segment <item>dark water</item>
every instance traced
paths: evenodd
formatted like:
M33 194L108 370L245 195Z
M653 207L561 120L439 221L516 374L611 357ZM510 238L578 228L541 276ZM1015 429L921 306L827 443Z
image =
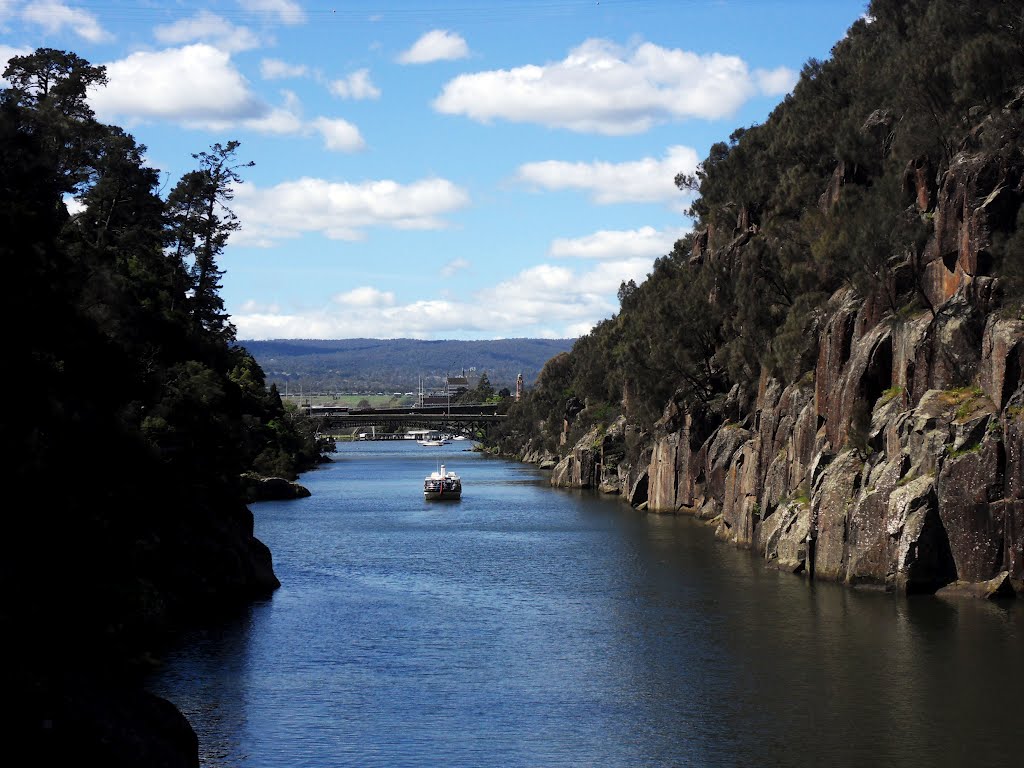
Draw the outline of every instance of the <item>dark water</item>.
M409 441L342 444L333 464L301 477L312 498L253 505L257 536L270 546L282 588L230 627L193 636L151 686L183 710L198 733L203 766L299 767L362 766L1009 766L1024 762L1024 606L867 594L766 569L756 557L715 541L708 527L694 520L642 514L615 500L547 487L545 473L464 450L469 442L428 449ZM421 481L442 459L463 477L464 495L458 502L424 502Z

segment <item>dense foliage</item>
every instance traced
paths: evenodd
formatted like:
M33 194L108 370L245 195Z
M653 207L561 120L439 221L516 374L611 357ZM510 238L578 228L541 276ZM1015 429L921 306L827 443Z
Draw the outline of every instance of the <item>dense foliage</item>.
M1005 167L1021 167L1024 101L1024 6L1012 0L875 0L825 61L808 61L795 88L763 124L737 130L725 141L714 144L694 176L679 174L675 184L696 194L690 211L695 230L655 263L645 282L621 285L619 312L576 341L570 355L553 360L526 401L515 406L505 434L495 438L510 445L529 434L535 447L552 447L564 412L587 405L612 416L624 409L631 423L648 429L670 401L726 417L749 405L763 370L789 383L813 371L816 333L826 302L839 288L850 287L891 315L934 310L921 287L923 250L933 227L933 199L922 207L909 181L920 172L934 184L960 153L990 153ZM1024 294L1024 192L1019 185L1000 196L1000 211L989 210L991 225L980 274L999 275L1004 310L1019 312Z
M4 305L9 333L6 382L10 390L0 419L10 477L22 501L6 505L3 580L9 592L1 613L5 637L69 645L61 653L77 652L99 637L111 652L171 614L168 574L184 582L186 568L174 558L204 556L180 541L183 520L205 520L211 527L244 511L240 474L251 470L293 477L322 458L309 422L285 407L254 358L234 341L234 330L220 301L218 259L235 222L226 204L237 182L236 141L194 155L199 164L161 199L158 171L144 164L145 149L119 127L98 123L86 101L86 88L105 84L105 70L65 51L43 49L12 59L3 74L9 85L0 95L0 247L9 291ZM186 591L196 604L217 597L201 575Z

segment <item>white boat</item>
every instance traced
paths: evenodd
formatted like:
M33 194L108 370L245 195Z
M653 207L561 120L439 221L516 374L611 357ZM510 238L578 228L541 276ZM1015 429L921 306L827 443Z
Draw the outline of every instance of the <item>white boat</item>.
M439 432L431 432L427 431L420 434L420 436L417 440L418 444L424 446L441 446L449 443L445 435Z
M446 471L446 467L442 463L439 470L433 472L424 479L424 499L429 500L457 500L461 498L462 486L461 478L454 471Z

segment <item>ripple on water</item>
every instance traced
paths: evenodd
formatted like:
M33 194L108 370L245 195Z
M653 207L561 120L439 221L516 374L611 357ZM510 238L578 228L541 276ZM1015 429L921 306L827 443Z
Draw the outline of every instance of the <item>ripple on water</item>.
M1014 692L1024 689L1021 610L864 594L767 569L756 557L717 542L708 526L691 519L646 515L595 494L550 489L546 473L474 453L424 454L419 446L390 443L341 445L334 462L301 478L314 495L304 500L254 504L257 536L270 546L282 588L232 625L190 637L152 684L184 711L199 734L204 767L337 766L675 766L928 764L932 766L1013 764L1020 757L1007 735L1018 730ZM465 495L459 503L432 505L422 500L422 479L442 459L465 479Z

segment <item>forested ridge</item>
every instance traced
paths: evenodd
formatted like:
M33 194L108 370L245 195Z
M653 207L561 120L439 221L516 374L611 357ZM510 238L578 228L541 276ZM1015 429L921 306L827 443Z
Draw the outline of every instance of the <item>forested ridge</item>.
M551 484L619 494L637 509L705 519L721 540L753 551L766 565L808 577L899 594L921 593L999 599L1024 593L1024 5L1006 0L875 0L824 61L808 61L796 86L763 124L738 129L712 149L693 175L678 174L675 184L693 193L694 230L656 263L643 283L620 286L620 310L551 361L492 438L489 450L552 468Z
M574 339L517 338L484 340L354 339L329 340L305 339L275 340L244 340L240 342L260 364L268 381L276 384L282 392L288 385L293 390L336 392L340 391L369 392L415 391L421 383L425 389L442 387L447 376L473 371L478 375L486 373L493 386L514 389L518 375L522 374L525 383L531 384L547 360L571 348Z
M323 459L309 421L285 406L253 357L239 345L220 296L219 255L237 224L229 204L246 165L234 140L195 153L195 170L186 174L162 197L158 170L145 165L145 148L119 127L98 123L86 101L87 88L105 84L105 70L63 50L43 49L9 60L0 103L0 246L8 291L4 306L9 339L0 432L5 442L10 490L5 510L1 629L5 642L7 713L2 724L8 751L37 764L196 765L195 736L178 712L130 683L169 632L236 608L278 587L269 552L254 536L242 479L245 472L294 478Z
M589 406L573 432L577 438L590 424L622 415L638 431L648 432L670 402L716 421L748 417L763 375L788 383L815 375L818 337L837 293L847 289L889 322L942 310L926 287L932 261L957 258L936 220L937 186L950 168L985 156L992 194L973 278L996 277L992 310L1019 318L1024 290L1024 214L1021 177L1024 104L1024 8L1011 0L875 0L824 61L808 60L796 86L763 124L736 129L727 139L713 145L694 175L678 174L676 185L693 193L694 230L657 261L643 283L625 282L619 290L620 311L577 340L570 353L552 359L525 401L513 409L507 431L494 442L511 452L525 444L557 452L563 419Z

